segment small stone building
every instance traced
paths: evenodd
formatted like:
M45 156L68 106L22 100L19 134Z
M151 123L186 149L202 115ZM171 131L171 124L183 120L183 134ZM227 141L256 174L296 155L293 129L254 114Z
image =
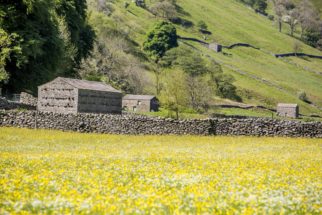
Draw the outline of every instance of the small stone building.
M81 112L86 113L121 113L122 109L122 96L121 92L108 85L101 82L88 81L58 77L52 81L38 87L38 100L37 109L44 112L67 113L77 113Z
M220 53L218 52L222 52L222 45L216 43L213 43L209 44L209 49L214 50L214 51Z
M277 115L283 117L298 118L299 116L299 106L296 104L289 104L279 103L277 106Z
M122 102L122 104L123 110L137 112L155 112L159 110L159 103L158 99L154 96L150 95L133 95L127 94L129 95L124 96Z

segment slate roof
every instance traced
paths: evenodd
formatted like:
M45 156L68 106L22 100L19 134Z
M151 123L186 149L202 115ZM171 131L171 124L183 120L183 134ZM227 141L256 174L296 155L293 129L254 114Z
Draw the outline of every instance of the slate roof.
M75 79L59 77L53 81L60 80L76 88L81 89L97 91L115 92L120 93L122 92L117 90L116 89L109 85L102 82L91 81Z
M151 95L136 95L128 94L124 96L123 99L124 100L153 100L151 99L156 98L155 96Z
M298 104L292 104L280 103L279 102L278 107L283 107L294 108L298 107Z

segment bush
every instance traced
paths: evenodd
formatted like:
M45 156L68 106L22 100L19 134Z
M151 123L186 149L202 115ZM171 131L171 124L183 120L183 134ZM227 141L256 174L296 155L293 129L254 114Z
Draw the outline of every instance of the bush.
M274 15L268 15L268 19L272 21L274 21L275 18Z
M307 104L309 101L309 100L305 91L300 91L298 94L298 98L302 101L306 102Z

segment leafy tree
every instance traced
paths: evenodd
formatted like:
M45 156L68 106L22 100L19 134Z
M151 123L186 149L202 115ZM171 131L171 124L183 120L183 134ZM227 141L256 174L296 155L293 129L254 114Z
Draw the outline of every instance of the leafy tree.
M83 58L87 56L92 46L94 35L92 30L86 21L86 0L50 0L44 1L22 0L10 1L12 0L3 0L0 5L1 46L6 46L6 49L1 48L1 67L9 77L8 83L4 87L11 91L31 90L36 91L37 86L59 75L72 76L76 75L75 69ZM4 39L6 36L9 40ZM8 41L3 43L4 40Z
M0 54L0 85L8 80L9 76L5 68L6 64L6 62L10 60L10 57L15 55L18 59L21 55L21 47L13 44L14 41L17 40L19 41L19 35L13 33L9 35L8 34L7 32L2 29L0 29L0 45L1 49ZM19 59L21 60L23 60L24 59Z
M318 46L318 41L320 40L321 36L320 32L314 29L310 29L306 30L306 31L303 36L303 40L309 45L314 47Z
M136 6L144 8L146 7L145 0L134 0L134 1L136 5Z
M221 73L213 75L213 80L216 86L216 94L221 97L224 98L233 99L231 100L241 101L241 99L237 94L237 90L236 86L233 85L234 79L231 75L223 74L224 73Z
M216 63L218 62L211 61L208 65L208 70L210 74L211 77L211 81L214 86L215 91L216 95L221 97L223 98L227 98L232 100L241 101L241 99L239 95L238 97L237 91L237 87L233 84L235 80L234 77L228 74L223 73L223 71L220 64Z
M172 116L171 112L174 112L177 119L179 118L179 113L183 111L188 105L188 92L187 87L188 89L187 82L187 76L183 71L179 70L175 70L166 74L166 78L164 80L163 84L164 86L162 91L161 92L160 99L162 106L169 110L169 116Z
M254 4L253 3L253 8L257 11L263 14L266 14L266 10L268 5L267 2L267 0L256 0Z
M250 6L255 9L255 11L265 14L267 13L265 12L267 8L268 4L267 5L267 0L239 0L245 4Z
M183 55L174 62L174 64L179 66L184 71L191 76L195 77L198 76L208 73L208 72L205 61L201 57L200 55L190 52L192 53L187 53L184 55Z
M203 58L200 54L187 47L179 47L168 51L165 55L159 62L159 64L165 67L169 67L176 68L180 69L186 73L187 89L189 101L189 106L195 110L199 112L206 111L212 98L216 94L222 97L231 99L240 100L236 92L236 88L233 84L234 79L230 76L223 73L221 66L213 61L209 62Z
M146 51L150 58L156 62L157 62L163 57L166 52L166 51L171 50L170 49L178 46L176 28L170 23L164 21L159 23L154 27L154 29L147 34L147 37L143 45L144 52L145 51Z

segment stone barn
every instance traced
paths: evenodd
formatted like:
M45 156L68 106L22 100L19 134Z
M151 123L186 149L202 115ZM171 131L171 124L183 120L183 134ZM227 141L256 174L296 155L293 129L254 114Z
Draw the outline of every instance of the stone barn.
M44 112L67 113L113 113L117 114L121 113L122 109L122 96L121 92L108 85L101 82L88 81L75 79L65 78L58 77L52 81L38 87L38 99L37 110Z
M154 96L150 95L127 95L123 97L122 104L123 110L137 112L155 112L159 110L159 103L158 99Z
M222 45L216 43L213 43L209 44L209 49L214 50L216 52L222 52Z
M296 104L287 104L279 103L277 106L277 115L283 117L298 118L299 116L299 106Z

